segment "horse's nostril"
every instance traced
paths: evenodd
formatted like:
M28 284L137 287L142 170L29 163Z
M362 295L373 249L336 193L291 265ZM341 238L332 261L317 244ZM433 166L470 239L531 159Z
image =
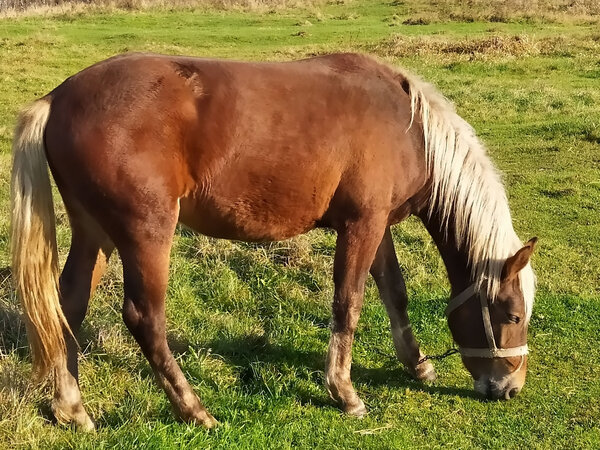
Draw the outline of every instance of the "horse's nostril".
M519 392L518 388L513 388L509 390L507 394L507 398L510 399L514 398L518 393Z

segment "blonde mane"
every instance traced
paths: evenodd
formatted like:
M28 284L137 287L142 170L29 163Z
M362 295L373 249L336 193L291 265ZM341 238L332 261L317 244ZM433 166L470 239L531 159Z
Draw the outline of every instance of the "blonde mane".
M479 289L486 289L489 298L496 299L499 289L502 269L505 260L521 248L522 244L514 230L505 190L499 174L488 157L485 148L476 136L472 127L457 114L452 104L431 85L410 74L402 73L409 85L413 118L418 109L423 128L427 168L431 174L432 188L428 214L438 213L442 224L448 229L449 220L453 221L454 237L459 247L467 250L473 278ZM529 263L519 274L528 320L532 310L535 286L534 275Z

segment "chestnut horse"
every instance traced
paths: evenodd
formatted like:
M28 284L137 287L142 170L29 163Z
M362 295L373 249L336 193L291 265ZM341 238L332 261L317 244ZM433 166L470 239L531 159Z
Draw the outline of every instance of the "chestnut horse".
M423 358L407 317L407 294L389 227L412 214L420 217L442 254L454 297L448 308L449 326L477 390L492 398L511 398L523 388L527 365L526 335L534 297L534 278L529 261L536 239L523 246L514 232L505 192L498 175L470 126L456 114L450 103L429 84L363 55L337 54L284 63L254 63L130 53L102 61L74 75L21 113L14 138L12 188L12 248L14 281L24 309L35 369L40 376L53 369L55 382L53 410L59 422L72 422L87 430L94 426L83 406L79 389L76 334L85 316L89 300L115 246L122 260L124 277L123 320L141 348L180 419L210 427L216 423L195 394L168 348L165 329L165 302L170 252L177 222L209 236L248 241L283 240L321 226L337 230L332 325L324 379L330 395L346 413L361 417L367 410L350 382L351 348L363 300L364 284L369 271L375 280L390 320L397 357L417 380L434 380L434 366ZM47 164L62 196L72 229L72 241L66 264L59 279L54 213Z

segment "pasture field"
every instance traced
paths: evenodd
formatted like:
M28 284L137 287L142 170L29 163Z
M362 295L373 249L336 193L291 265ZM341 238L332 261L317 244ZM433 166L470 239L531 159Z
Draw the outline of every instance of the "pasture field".
M600 448L600 14L594 2L578 1L497 2L503 7L491 8L484 1L354 0L289 7L257 3L216 2L196 8L193 3L126 10L110 7L18 14L0 18L0 424L0 447L11 448L396 448ZM173 248L167 310L170 345L189 380L221 425L210 432L174 420L166 397L156 385L148 365L121 320L122 278L118 257L113 257L110 268L93 300L81 334L81 385L86 407L99 426L95 434L85 434L50 423L48 383L33 385L24 328L11 284L8 253L10 148L15 117L19 107L51 90L70 75L99 60L129 50L260 60L285 60L334 51L365 51L423 76L454 101L460 114L475 127L505 178L516 231L524 241L535 235L541 239L532 263L538 277L538 293L530 328L530 369L524 391L510 402L485 402L474 393L471 379L457 356L435 363L439 380L429 385L413 381L395 360L388 319L370 280L354 348L353 382L371 412L362 420L342 416L327 395L322 382L333 288L331 278L335 233L319 230L283 243L261 245L213 240L179 229ZM453 344L443 312L449 293L445 270L434 245L421 224L411 219L393 229L396 247L410 295L409 315L425 353L441 353ZM56 197L59 249L63 262L68 250L69 231L64 208Z

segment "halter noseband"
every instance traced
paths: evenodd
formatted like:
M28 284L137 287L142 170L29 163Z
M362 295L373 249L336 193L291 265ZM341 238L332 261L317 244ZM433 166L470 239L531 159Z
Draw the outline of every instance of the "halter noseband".
M461 355L467 357L490 358L502 358L528 355L528 348L527 344L522 346L507 348L498 348L494 337L487 298L483 291L477 292L474 283L458 295L450 300L446 308L445 313L447 317L458 307L477 294L479 295L481 306L483 323L488 343L488 348L466 348L459 345L459 351Z

